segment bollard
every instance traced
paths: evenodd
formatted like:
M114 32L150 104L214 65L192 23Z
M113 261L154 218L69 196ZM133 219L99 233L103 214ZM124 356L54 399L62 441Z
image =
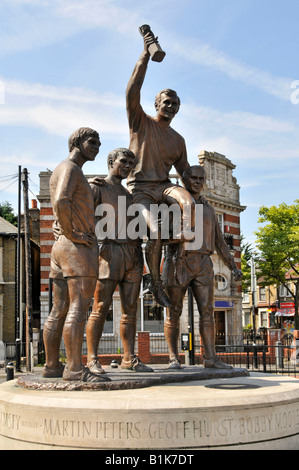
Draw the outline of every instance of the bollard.
M7 373L6 381L14 380L14 367L13 363L8 363L6 367L6 375Z
M187 366L191 365L190 360L189 350L188 352L186 349L185 354L185 365L189 365Z
M16 341L16 371L20 372L21 370L21 340L17 338Z
M279 368L283 368L283 364L282 343L281 341L277 341L275 344L275 349L276 367Z

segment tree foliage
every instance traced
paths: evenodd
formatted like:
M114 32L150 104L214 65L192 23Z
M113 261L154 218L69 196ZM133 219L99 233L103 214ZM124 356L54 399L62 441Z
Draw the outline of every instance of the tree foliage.
M7 201L0 203L0 216L9 222L13 225L17 226L18 224L18 217L14 214L12 205Z
M259 262L259 274L263 277L264 285L270 285L274 283L284 285L294 300L296 316L298 321L299 270L299 200L296 200L291 206L283 203L278 206L273 206L269 208L262 206L259 212L260 217L258 222L263 224L256 233L257 239L257 245L263 262ZM293 292L289 286L289 281L293 281L295 288Z

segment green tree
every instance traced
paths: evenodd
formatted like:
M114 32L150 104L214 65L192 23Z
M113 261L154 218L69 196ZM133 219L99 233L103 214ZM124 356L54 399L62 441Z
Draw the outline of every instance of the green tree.
M17 226L18 225L17 220L18 222L18 217L14 214L12 205L7 201L0 203L0 216L9 222L13 225Z
M291 206L283 203L278 206L266 207L261 207L259 213L259 223L263 224L256 233L257 237L257 246L260 252L260 257L264 260L258 264L259 276L263 278L264 285L270 285L274 283L285 286L287 290L293 298L295 307L295 329L299 329L298 303L299 297L299 200L296 200ZM294 292L289 285L290 280L294 286Z

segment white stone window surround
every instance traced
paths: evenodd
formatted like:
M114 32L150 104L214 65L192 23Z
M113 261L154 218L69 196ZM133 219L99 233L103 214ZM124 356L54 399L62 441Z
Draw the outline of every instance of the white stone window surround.
M214 278L215 286L218 291L224 291L228 286L228 282L226 277L221 273L216 273Z
M224 233L224 214L219 212L216 212L217 219L222 233Z

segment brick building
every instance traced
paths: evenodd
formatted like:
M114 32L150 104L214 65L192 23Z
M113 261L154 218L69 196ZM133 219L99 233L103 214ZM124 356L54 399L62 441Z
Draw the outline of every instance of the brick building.
M14 356L14 346L16 338L19 336L24 343L25 339L25 313L26 301L25 274L24 235L21 230L20 278L20 297L19 306L20 316L17 315L17 311L18 297L16 288L17 284L17 249L18 229L0 216L0 337L1 349L3 349L3 344L7 345L9 355ZM32 303L33 311L32 328L40 328L40 267L39 260L40 256L38 238L39 240L39 210L34 200L33 206L29 211L31 238L32 289ZM34 235L38 240L32 239ZM1 350L0 352L0 362L1 360Z
M243 293L242 307L243 309L243 326L251 325L257 329L262 328L271 328L284 330L285 329L294 330L295 326L294 324L295 308L294 297L296 290L295 282L297 277L292 272L292 279L290 279L290 274L289 270L286 274L286 285L279 285L275 284L266 286L263 283L263 279L257 279L257 291L256 295L257 299L257 306L255 316L253 319L252 297L252 293L249 289ZM285 287L288 286L289 290Z
M238 184L232 173L235 166L224 156L217 153L202 151L198 157L199 163L204 166L207 174L207 183L204 195L214 207L218 216L218 220L237 263L240 268L240 213L246 208L240 205ZM230 271L222 262L217 255L212 255L215 272L215 315L217 338L219 344L230 341L231 335L242 337L242 306L241 287L236 285ZM49 179L52 171L40 172L40 193L38 197L40 204L40 226L41 290L40 294L41 308L41 328L43 327L50 310L49 304L51 297L49 278L51 249L54 242L52 230L53 216L49 190ZM145 273L140 295L137 326L138 331L150 331L151 345L158 344L163 338L165 310L157 304L148 288L148 279L146 266ZM111 344L111 352L120 351L122 347L119 335L119 322L121 314L119 294L116 290L110 313L107 317L99 352L109 350L107 344ZM186 297L181 323L181 332L188 332L188 301ZM194 305L194 319L196 338L196 342L199 343L198 332L198 317L196 305ZM163 346L167 353L165 342Z
M7 221L0 216L0 341L6 343L15 341L15 324L16 302L15 288L16 286L16 244L18 229Z

